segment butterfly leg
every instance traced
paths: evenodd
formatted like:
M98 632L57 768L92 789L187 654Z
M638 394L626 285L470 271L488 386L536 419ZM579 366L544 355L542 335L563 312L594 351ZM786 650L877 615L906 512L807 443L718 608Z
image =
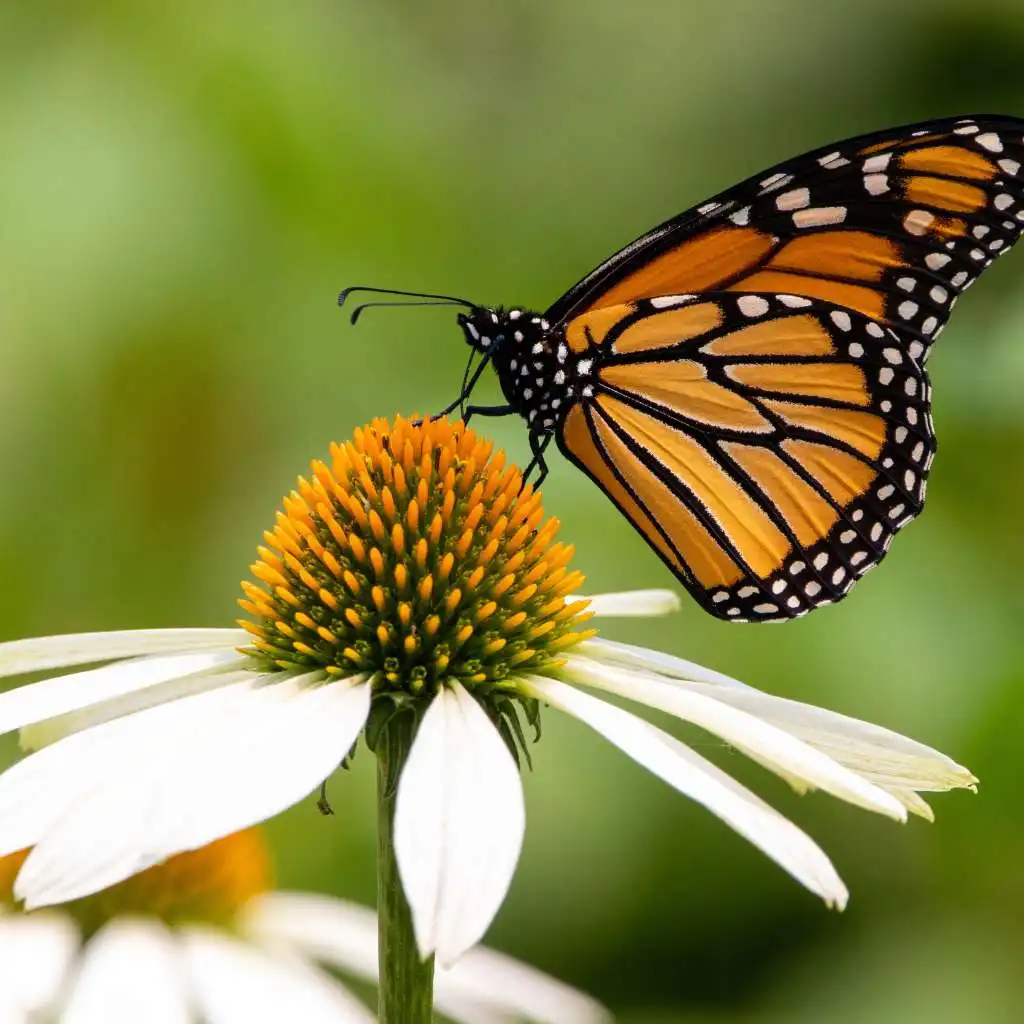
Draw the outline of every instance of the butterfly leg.
M445 416L462 406L469 397L479 379L489 362L489 358L485 356L470 377L469 370L472 363L472 356L467 366L459 396L442 410L431 417L432 420ZM463 420L468 421L469 416L465 415ZM469 411L472 412L472 406Z
M464 424L468 424L472 416L476 415L494 417L498 417L508 415L516 411L509 405L485 407L477 406L470 406L466 409L463 419Z
M544 458L544 453L554 434L548 433L543 434L531 432L528 436L533 457L523 473L521 489L525 487L532 472L536 469L538 473L537 479L533 482L534 490L538 489L548 474L549 470Z

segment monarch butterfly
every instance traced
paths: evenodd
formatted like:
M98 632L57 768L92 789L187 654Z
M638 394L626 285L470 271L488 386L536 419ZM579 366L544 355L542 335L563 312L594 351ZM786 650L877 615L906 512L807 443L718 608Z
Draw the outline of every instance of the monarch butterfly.
M519 414L526 419L538 484L547 473L544 452L553 437L562 453L602 488L704 609L730 621L783 621L838 600L885 555L895 534L921 511L935 446L925 361L958 296L1016 240L1024 224L1024 119L988 115L931 121L858 137L785 161L655 228L605 261L542 313L483 306L450 296L368 289L468 307L457 319L472 350L461 392L445 413L465 404L488 362L496 371L507 404L464 409L464 416Z

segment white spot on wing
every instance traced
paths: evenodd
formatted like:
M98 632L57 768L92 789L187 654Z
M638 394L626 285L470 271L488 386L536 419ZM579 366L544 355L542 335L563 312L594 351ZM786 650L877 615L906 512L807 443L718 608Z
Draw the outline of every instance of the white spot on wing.
M648 300L652 307L659 309L671 307L693 300L696 297L692 294L679 294L675 295L658 296L652 297Z
M808 206L810 202L810 193L808 188L800 188L779 194L776 199L776 206L779 211L790 211L804 208Z
M887 175L883 174L869 174L864 177L864 186L868 193L872 195L881 195L885 193L889 190L889 183Z
M934 215L928 211L919 209L914 209L904 217L903 226L908 233L917 236L925 235L935 219Z
M749 317L755 317L762 316L768 312L769 308L769 303L764 298L754 295L744 295L739 298L737 303L738 307L743 314Z
M842 223L846 219L847 209L843 206L835 206L804 209L793 213L792 217L794 225L799 228L818 227Z
M763 180L761 183L762 192L768 192L779 188L789 183L793 178L790 174L779 172Z

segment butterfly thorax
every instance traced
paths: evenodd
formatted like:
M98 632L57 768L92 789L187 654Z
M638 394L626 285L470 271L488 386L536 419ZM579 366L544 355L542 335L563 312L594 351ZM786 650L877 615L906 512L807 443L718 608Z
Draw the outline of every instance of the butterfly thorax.
M549 433L554 430L580 392L575 357L570 351L560 327L553 327L540 314L519 308L504 309L480 307L468 315L460 315L459 322L471 347L488 357L497 374L502 391L511 409L522 416L535 433Z

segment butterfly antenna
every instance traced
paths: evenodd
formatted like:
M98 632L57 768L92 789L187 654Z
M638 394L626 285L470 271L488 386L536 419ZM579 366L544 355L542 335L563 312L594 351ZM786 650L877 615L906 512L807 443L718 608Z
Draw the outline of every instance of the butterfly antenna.
M374 301L361 304L354 308L350 316L350 320L351 324L355 325L363 311L370 308L412 307L431 306L451 306L459 303L448 301L425 301L403 302L378 302Z
M379 288L367 286L352 286L342 290L338 297L338 305L343 306L350 295L356 292L363 292L377 294L402 296L419 299L430 299L443 300L448 303L462 305L468 308L474 308L474 304L464 299L448 295L432 293L422 293L400 290Z

